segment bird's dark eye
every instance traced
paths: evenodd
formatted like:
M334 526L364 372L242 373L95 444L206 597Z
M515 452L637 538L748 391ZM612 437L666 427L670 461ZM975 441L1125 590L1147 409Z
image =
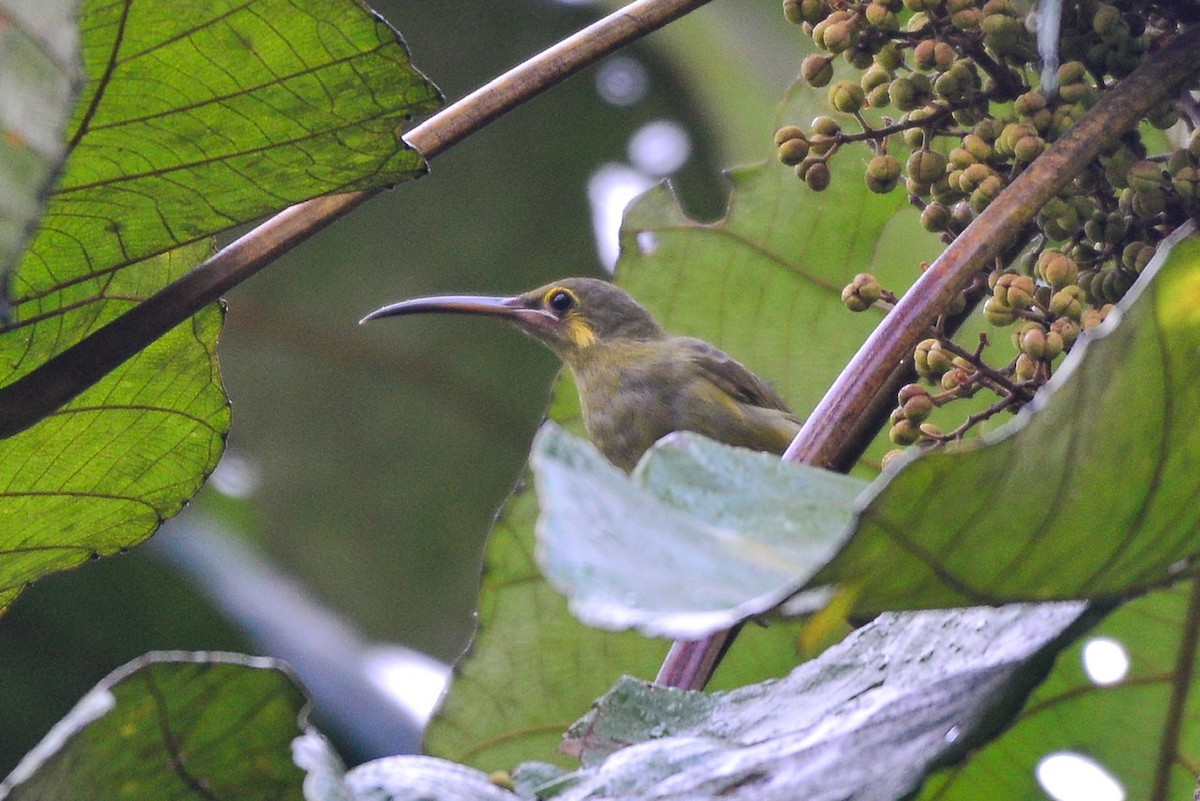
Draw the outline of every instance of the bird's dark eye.
M567 311L575 305L575 298L571 293L563 289L559 289L551 292L546 301L549 308L557 313L562 313Z

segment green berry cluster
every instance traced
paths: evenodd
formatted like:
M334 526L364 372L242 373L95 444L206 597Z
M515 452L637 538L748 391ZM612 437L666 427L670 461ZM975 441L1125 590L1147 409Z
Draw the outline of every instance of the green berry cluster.
M888 193L903 187L926 229L950 243L1020 174L1140 61L1196 19L1188 4L1126 0L1063 0L1057 72L1044 73L1035 41L1035 4L1016 0L783 0L784 15L810 38L818 51L801 61L800 80L825 92L829 111L806 127L787 125L775 133L778 156L814 191L826 189L831 183L829 160L859 144L867 149L865 180L871 192ZM913 354L917 372L936 391L919 395L911 384L902 391L892 418L891 438L897 445L946 441L1001 410L1014 410L1032 397L1082 331L1098 323L1133 284L1163 238L1187 218L1200 215L1200 107L1188 97L1152 108L1141 127L1129 131L1041 209L1034 224L975 289L990 326L1011 328L1016 355L1006 364L990 367L984 359L988 338L973 352L958 348L940 326L967 305L964 297ZM982 389L995 393L997 404L945 434L926 419L930 410ZM870 276L858 275L842 294L851 311L887 306L896 300ZM1171 137L1149 132L1171 128Z

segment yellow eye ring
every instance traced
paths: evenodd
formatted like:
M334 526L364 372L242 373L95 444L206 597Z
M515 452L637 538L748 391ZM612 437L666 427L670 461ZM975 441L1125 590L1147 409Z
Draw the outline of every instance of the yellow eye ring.
M578 297L570 290L563 287L556 287L549 290L543 297L543 305L550 310L558 314L564 314L578 304Z

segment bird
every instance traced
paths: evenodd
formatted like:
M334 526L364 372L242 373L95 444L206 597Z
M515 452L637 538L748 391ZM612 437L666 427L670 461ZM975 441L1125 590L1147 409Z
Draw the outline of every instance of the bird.
M427 313L448 313L497 316L548 346L571 371L580 399L584 424L590 439L607 461L629 473L653 444L671 432L692 432L732 445L781 455L800 429L800 421L782 398L769 384L719 348L699 338L670 335L629 293L614 284L595 278L566 278L515 296L448 295L408 299L379 308L362 319L361 323L394 316Z

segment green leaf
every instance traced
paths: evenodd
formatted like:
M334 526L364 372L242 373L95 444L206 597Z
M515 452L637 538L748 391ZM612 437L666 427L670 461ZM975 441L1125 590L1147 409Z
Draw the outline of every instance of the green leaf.
M10 0L0 0L0 75L5 76L4 103L0 105L0 286L7 301L8 278L37 220L66 154L65 128L81 83L79 33L75 23L76 0L49 0L35 4Z
M478 605L479 634L469 655L455 666L452 691L445 699L425 737L426 751L489 770L506 769L528 759L564 760L556 752L564 731L603 689L593 686L602 679L611 684L626 670L654 671L666 652L666 643L644 639L631 632L615 634L581 626L568 612L563 598L541 577L533 557L532 527L538 509L532 492L518 492L506 505L491 532L484 569L487 585ZM594 691L586 700L579 699L581 684ZM599 675L581 672L581 665Z
M81 15L87 84L69 127L70 158L10 288L17 321L0 326L0 384L9 384L108 323L194 266L210 253L209 234L314 195L391 183L422 172L424 163L401 141L397 125L409 115L431 109L441 97L411 65L397 32L355 0L329 2L103 3L87 2ZM0 443L5 500L0 522L0 606L9 602L26 582L96 555L116 553L141 541L194 494L221 454L229 415L214 354L221 314L215 307L180 326L37 426Z
M854 508L855 483L839 494L825 489L821 514L797 504L798 490L774 490L787 471L764 457L726 448L720 457L726 479L717 483L695 466L680 467L681 453L702 450L661 446L647 454L632 482L603 469L583 448L547 436L535 462L543 511L539 535L547 569L587 623L615 628L638 625L646 632L693 639L763 611L793 590L850 585L859 616L886 610L1080 598L1127 597L1175 579L1200 553L1200 474L1194 469L1200 434L1193 421L1200 415L1200 320L1192 310L1200 288L1200 237L1178 235L1160 246L1160 254L1105 326L1082 338L1053 380L1011 425L967 445L924 453L871 485L849 538L827 565L813 564L840 544ZM790 536L809 538L810 552L801 541L786 549L765 521L795 515L816 530ZM741 560L715 543L764 542L772 549ZM637 479L643 471L672 472L667 491ZM668 513L661 510L664 491L674 494ZM715 581L725 586L696 593ZM807 602L794 611L813 611ZM775 569L763 571L759 558Z
M514 801L518 796L494 783L488 774L447 760L417 756L397 756L384 758L365 763L348 771L345 778L347 786L358 801L426 801L431 798L440 801Z
M51 571L70 568L93 556L117 553L145 540L165 518L175 514L197 490L220 458L229 424L229 410L214 351L224 312L215 304L168 333L59 411L18 435L0 440L0 486L4 487L0 523L0 604L7 604L29 582ZM95 304L93 325L101 325L167 281L193 267L211 252L211 243L201 242L145 261L109 278L108 301ZM18 347L19 330L0 337L1 352ZM54 327L53 318L37 325L35 332Z
M1128 596L1174 580L1200 555L1200 428L1194 423L1200 415L1200 314L1200 240L1187 226L1159 247L1158 254L1106 324L1080 340L1051 381L1011 424L967 446L926 453L876 485L852 539L814 583L852 583L860 588L859 611L1050 599Z
M1020 700L1041 680L1058 652L1096 619L1098 613L1078 602L968 610L884 615L781 680L710 695L666 689L628 679L617 686L573 730L572 745L582 752L584 764L597 766L577 772L578 783L557 798L722 799L798 798L809 799L900 799L915 791L931 768L963 758L1007 723Z
M539 561L547 578L569 597L571 611L587 625L616 630L635 627L644 634L693 640L774 608L790 596L831 557L844 538L856 498L867 484L861 479L785 462L773 455L732 448L692 434L670 437L645 456L631 477L614 467L592 446L547 423L535 441L532 463L541 510L538 527ZM807 604L810 611L828 597L821 591Z
M292 742L292 751L296 764L305 770L304 801L449 801L512 801L516 796L496 785L486 773L449 761L425 756L394 756L369 761L347 771L339 757L325 738L312 728Z
M433 109L441 99L436 89L411 67L403 42L391 27L355 0L263 0L198 3L182 0L146 4L90 0L80 16L87 83L69 127L70 157L40 227L14 277L13 304L24 321L91 302L104 293L113 270L314 196L394 183L424 171L422 159L401 142L398 126L408 116ZM88 327L87 315L60 319L49 334L33 337L14 364L24 372Z
M808 191L790 169L773 162L734 171L726 218L711 224L688 219L667 186L651 189L626 211L618 278L671 331L714 341L775 385L801 415L813 405L878 320L877 314L850 315L840 303L840 289L857 271L873 271L885 285L899 291L912 279L912 266L935 255L939 246L932 237L913 238L910 234L916 214L896 197L872 195L864 186L859 165L835 160L833 185L820 197ZM429 751L488 769L505 768L525 759L551 759L564 726L623 674L654 676L666 651L667 643L582 627L536 569L531 541L537 509L528 489L514 493L493 530L486 554L478 633L470 653L460 662L448 698L427 733ZM799 659L794 629L779 626L744 633L716 676L716 686L739 685L786 673ZM565 379L557 389L549 416L579 431L578 405L573 386Z
M64 801L121 798L135 800L238 798L302 798L303 773L293 762L289 751L292 740L305 731L308 700L284 667L274 660L232 654L165 652L146 655L111 673L74 707L0 785L0 799L53 799Z
M1198 781L1194 767L1200 757L1200 692L1195 663L1200 605L1200 592L1194 579L1127 602L1060 656L1048 679L1035 690L1009 730L966 762L933 775L919 798L943 801L1003 801L1007 799L1045 797L1038 775L1048 757L1064 754L1088 760L1106 773L1125 799L1191 799ZM1085 786L1079 773L1062 776L1073 787ZM1128 672L1120 672L1122 655Z

